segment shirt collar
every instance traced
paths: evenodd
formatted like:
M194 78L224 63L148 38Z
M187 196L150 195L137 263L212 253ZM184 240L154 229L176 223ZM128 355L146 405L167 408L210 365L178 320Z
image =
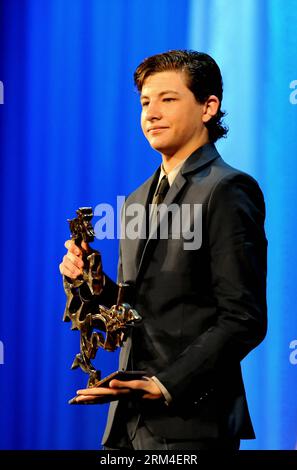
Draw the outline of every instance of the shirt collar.
M167 176L168 178L168 182L170 187L179 172L185 161L184 159L183 161L176 166L168 173L166 173L163 167L163 164L161 164L161 166L158 184L160 184L159 183L163 177L163 176Z

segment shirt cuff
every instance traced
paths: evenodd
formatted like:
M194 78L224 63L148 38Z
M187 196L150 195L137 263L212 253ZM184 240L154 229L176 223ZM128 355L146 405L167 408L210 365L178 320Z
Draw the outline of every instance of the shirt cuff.
M151 378L156 384L160 389L165 399L166 406L167 405L169 405L172 401L172 397L170 393L169 393L167 389L159 380L156 376L152 376Z

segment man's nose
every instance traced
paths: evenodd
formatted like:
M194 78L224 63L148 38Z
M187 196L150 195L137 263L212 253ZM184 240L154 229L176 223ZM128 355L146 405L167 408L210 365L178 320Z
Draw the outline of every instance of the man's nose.
M161 119L161 112L159 107L158 104L154 103L149 103L149 104L146 111L146 119L150 121L157 120Z

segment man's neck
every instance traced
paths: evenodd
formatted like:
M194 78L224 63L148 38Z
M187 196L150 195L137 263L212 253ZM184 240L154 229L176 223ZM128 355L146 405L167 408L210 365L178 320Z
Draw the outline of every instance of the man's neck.
M162 162L163 168L166 173L167 174L182 162L186 160L194 151L206 144L210 142L207 138L196 145L188 148L187 149L183 149L177 152L173 155L168 155L162 154Z

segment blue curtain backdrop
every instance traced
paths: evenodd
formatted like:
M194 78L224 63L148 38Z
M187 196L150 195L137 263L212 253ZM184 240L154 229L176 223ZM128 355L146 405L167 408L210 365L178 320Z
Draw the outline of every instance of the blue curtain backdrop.
M4 102L0 100L1 210L1 283L0 354L0 398L0 449L98 449L105 423L107 407L70 407L67 402L77 389L85 385L87 379L81 371L70 371L71 362L78 351L78 334L61 322L65 300L57 267L64 253L63 243L69 235L66 219L73 217L78 207L108 203L116 207L116 196L128 194L149 176L160 162L160 157L151 150L142 135L139 126L139 101L134 89L132 77L135 68L144 57L173 48L191 48L211 53L221 66L225 87L223 107L228 113L229 137L218 145L225 159L231 164L249 172L258 180L264 192L267 205L267 234L269 241L269 330L266 340L242 363L250 408L258 439L243 443L242 449L294 449L297 440L296 355L290 347L297 338L297 323L295 311L296 273L296 234L297 111L295 87L297 78L296 1L216 0L152 0L148 3L137 0L3 0L0 4L0 78L4 91ZM104 239L94 244L103 254L104 268L111 277L116 277L118 241ZM116 368L117 354L100 352L97 365L106 373Z

